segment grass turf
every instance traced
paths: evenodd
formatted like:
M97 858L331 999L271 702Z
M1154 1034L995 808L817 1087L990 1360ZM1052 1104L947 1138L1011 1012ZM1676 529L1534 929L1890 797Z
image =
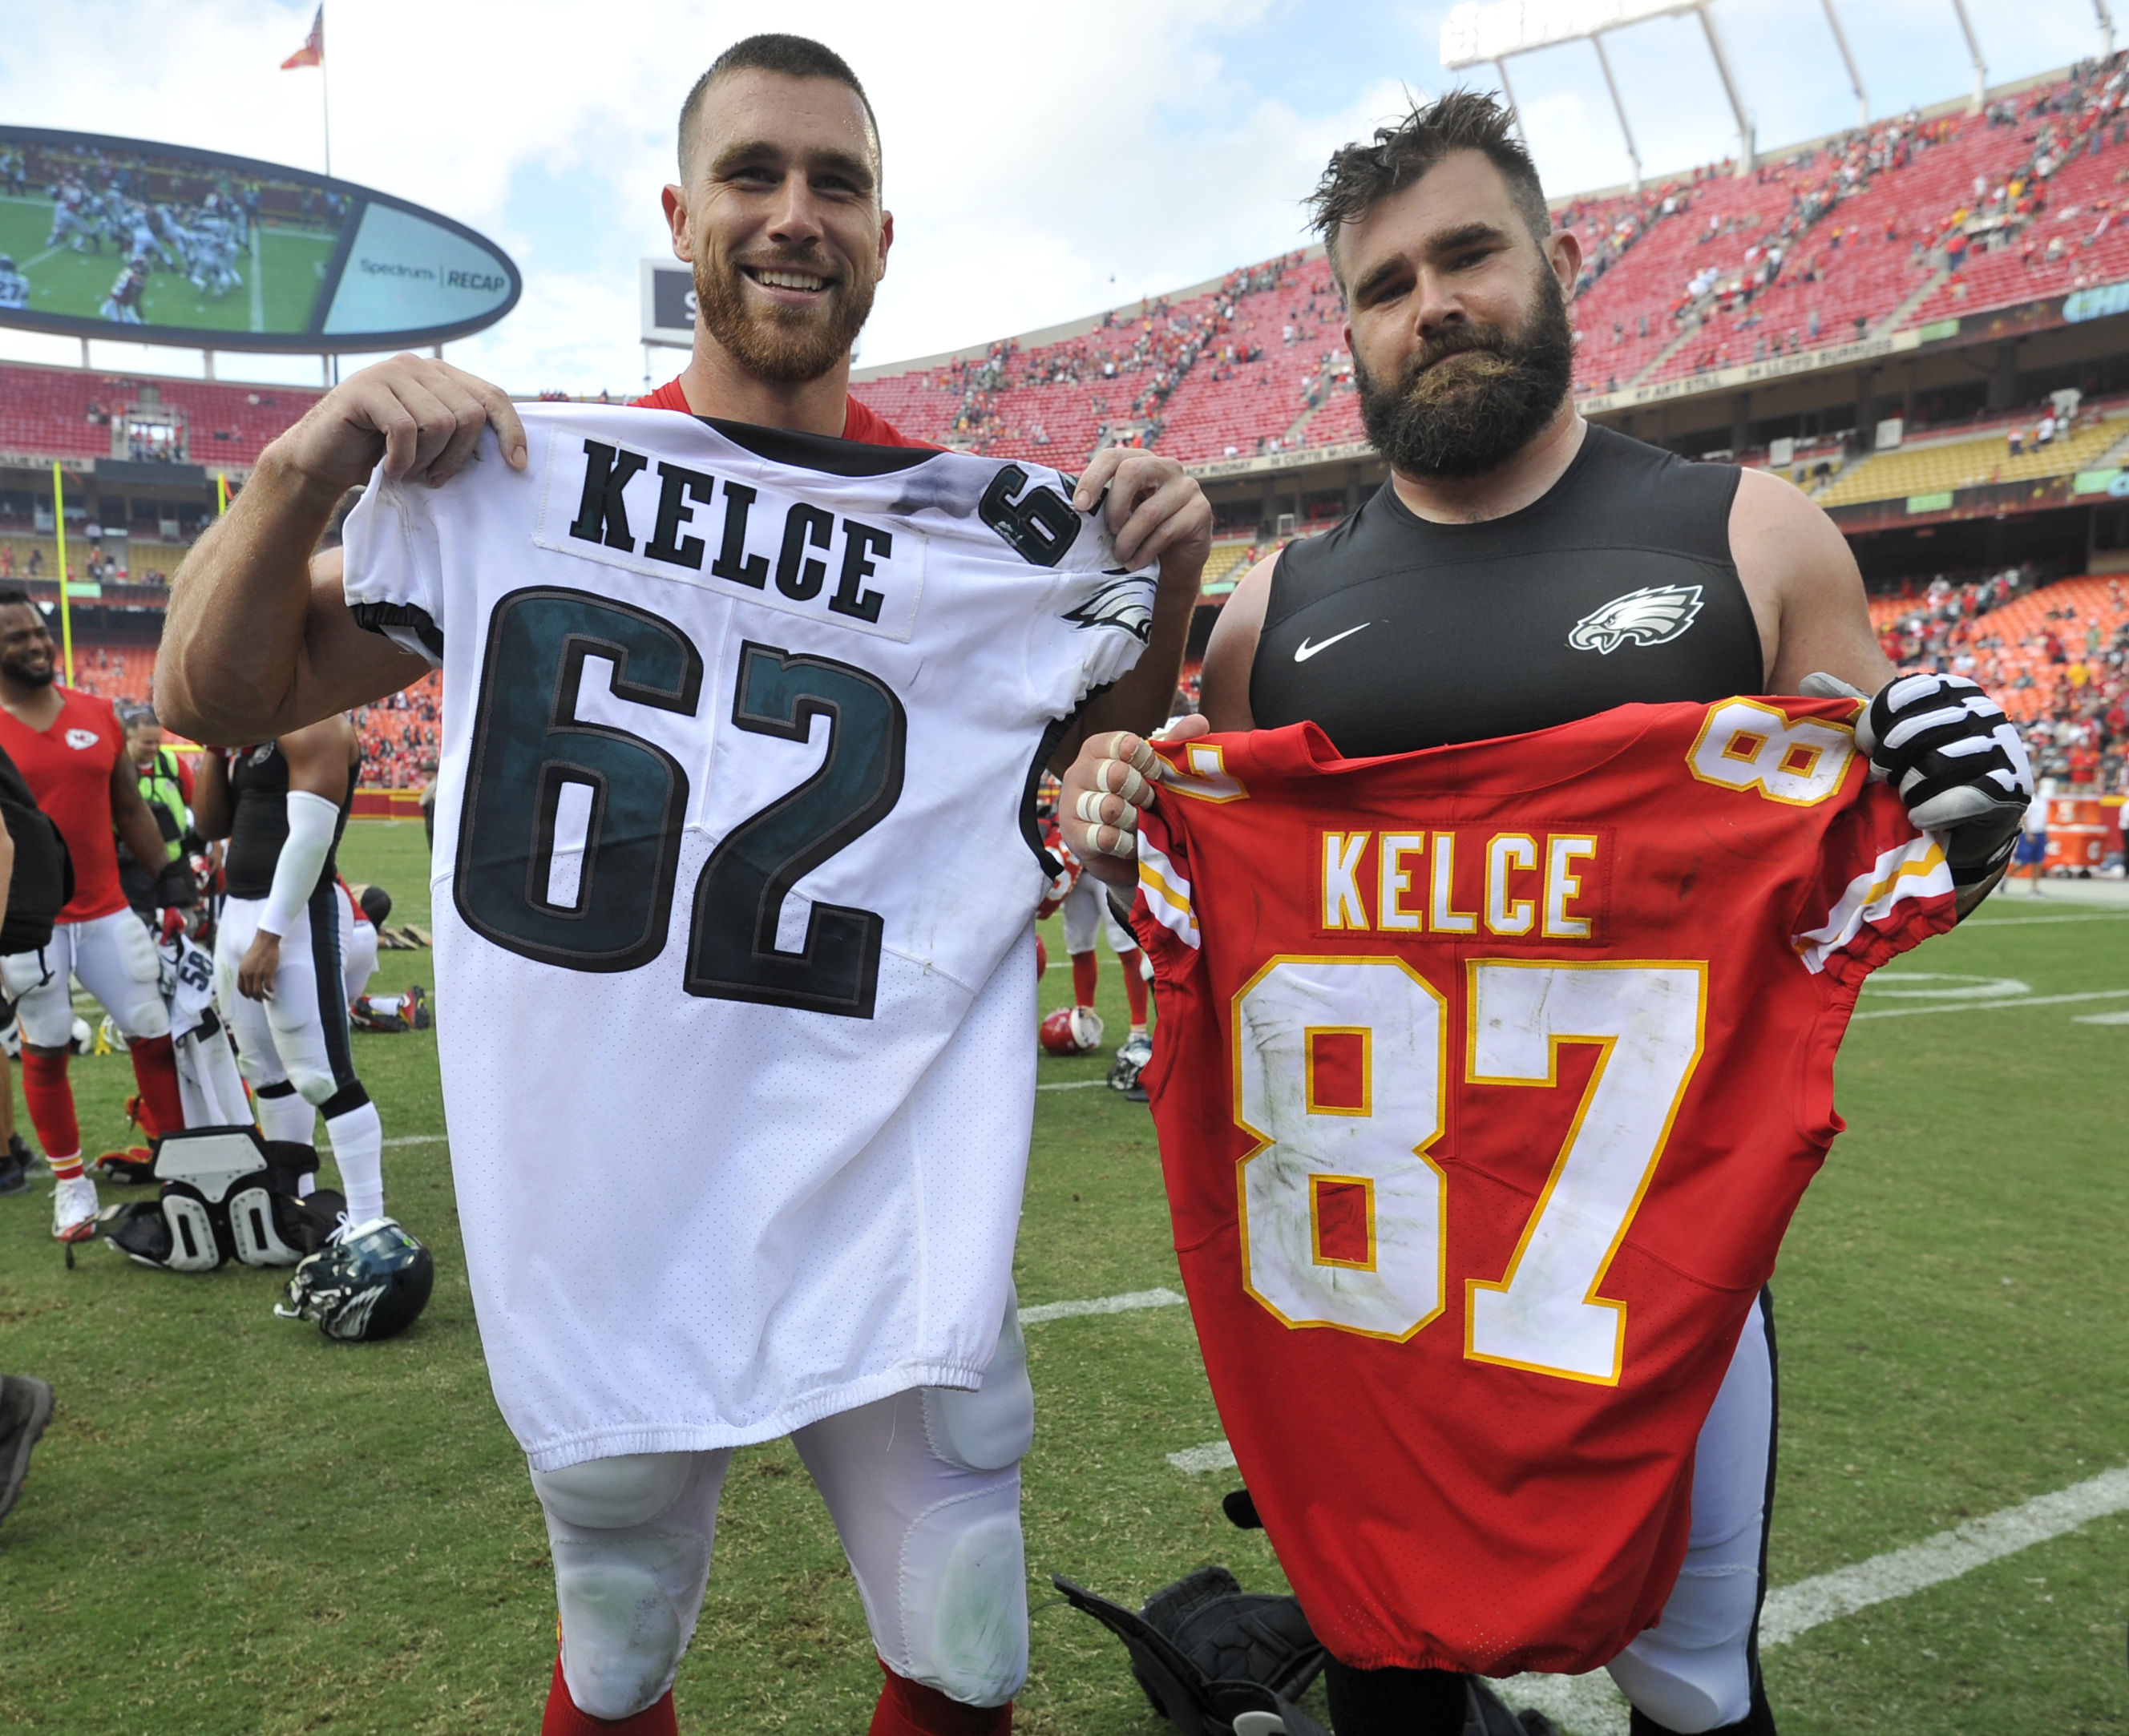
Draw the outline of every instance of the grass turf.
M329 231L261 226L257 231L258 250L241 249L234 264L244 283L218 296L207 294L159 263L143 291L141 308L143 323L190 330L292 333L304 331L338 237ZM104 243L101 251L74 252L71 236L55 250L47 246L54 205L48 200L0 197L0 253L10 254L31 283L31 308L36 312L93 319L100 317L102 305L126 263L123 244ZM259 288L257 323L254 317L254 287Z
M152 1273L92 1245L69 1272L49 1237L47 1191L0 1201L0 1366L51 1380L60 1405L21 1504L0 1528L0 1728L76 1733L531 1732L553 1656L551 1579L536 1503L487 1390L459 1248L445 1146L388 1148L389 1204L437 1252L439 1290L417 1328L387 1345L347 1348L270 1315L274 1275L234 1268L202 1279ZM2129 1385L2122 1382L2129 1198L2121 1166L2129 1028L2074 1022L2124 1000L1859 1021L1842 1055L1841 1102L1851 1123L1790 1232L1777 1286L1785 1424L1771 1561L1777 1586L1896 1547L2129 1458ZM1263 1535L1232 1531L1217 1505L1233 1473L1184 1476L1165 1456L1221 1435L1184 1309L1052 1320L1028 1329L1040 1424L1025 1476L1033 1664L1017 1726L1030 1736L1153 1736L1160 1731L1113 1641L1051 1598L1051 1570L1131 1600L1208 1559L1226 1562L1254 1590L1284 1584ZM2122 1662L2129 1519L2115 1518L1771 1650L1765 1666L1785 1736L2129 1731ZM712 1587L677 1695L683 1729L841 1735L864 1729L878 1680L857 1600L824 1511L786 1444L738 1453L725 1498ZM1098 1087L1041 1093L1017 1275L1024 1305L1178 1284L1147 1114ZM2129 988L2129 917L1998 902L1894 968L2024 981L2039 995ZM431 1037L358 1037L358 1059L394 1139L443 1130ZM357 822L343 851L349 875L391 887L404 918L426 920L426 858L417 825ZM86 1137L117 1144L130 1070L114 1055L74 1063ZM379 987L431 980L428 954L386 953ZM1041 1063L1045 1084L1100 1078L1100 1057ZM1105 952L1101 1009L1122 1037L1122 983ZM1055 925L1045 1006L1069 997ZM1865 1008L1915 1006L1888 982Z

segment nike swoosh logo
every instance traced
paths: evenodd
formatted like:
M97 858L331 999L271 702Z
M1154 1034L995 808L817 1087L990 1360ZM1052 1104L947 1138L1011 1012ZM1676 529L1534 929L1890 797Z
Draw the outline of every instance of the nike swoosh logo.
M1312 644L1306 636L1293 654L1295 663L1305 662L1322 650L1374 624L1369 621L1346 630L1319 643Z

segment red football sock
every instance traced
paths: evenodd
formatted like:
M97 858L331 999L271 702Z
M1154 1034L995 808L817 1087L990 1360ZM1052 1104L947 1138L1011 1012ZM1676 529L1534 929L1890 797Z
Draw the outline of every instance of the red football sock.
M172 1038L166 1034L157 1038L131 1039L128 1049L140 1091L141 1127L149 1138L156 1139L185 1127Z
M669 1691L651 1705L625 1719L616 1720L598 1719L577 1708L569 1693L558 1654L541 1729L541 1736L679 1736L672 1691Z
M901 1677L882 1662L885 1681L869 1729L869 1736L1010 1736L1012 1724L1012 1701L994 1707L975 1706L953 1700L938 1691Z
M69 1057L65 1050L55 1054L36 1053L26 1045L21 1053L23 1095L31 1123L57 1174L61 1174L60 1165L70 1161L74 1173L79 1175L81 1144L74 1098L67 1078Z
M1076 1006L1093 1006L1098 979L1098 955L1091 949L1088 952L1071 954L1071 965Z
M1146 1024L1148 1000L1148 986L1143 977L1141 968L1141 954L1137 949L1118 955L1129 1005L1131 1023L1135 1029Z

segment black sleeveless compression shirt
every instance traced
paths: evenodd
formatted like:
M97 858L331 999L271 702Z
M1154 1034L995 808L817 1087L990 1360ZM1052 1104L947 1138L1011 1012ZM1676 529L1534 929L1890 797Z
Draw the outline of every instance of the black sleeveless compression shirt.
M231 830L224 858L225 890L231 897L260 898L269 897L280 851L288 837L287 797L289 787L288 762L275 742L270 741L231 754L226 768L231 806ZM334 836L317 883L328 886L336 874L336 852L350 810L360 763L359 758L350 764L347 790L341 805Z
M1729 550L1728 516L1741 473L1733 466L1695 464L1592 424L1572 464L1545 496L1515 513L1477 524L1432 524L1404 507L1389 479L1350 516L1326 535L1289 545L1275 564L1250 679L1250 710L1260 729L1313 720L1346 757L1368 757L1523 733L1582 719L1623 703L1705 701L1762 691L1765 680L1760 640Z

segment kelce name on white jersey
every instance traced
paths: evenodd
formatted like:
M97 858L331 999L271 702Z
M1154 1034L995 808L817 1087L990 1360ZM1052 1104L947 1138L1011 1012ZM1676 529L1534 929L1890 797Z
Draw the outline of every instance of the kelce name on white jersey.
M579 455L558 426L551 438L535 541L543 547L697 583L698 574L743 592L764 606L907 643L913 630L924 578L926 539L904 524L892 530L840 516L819 505L593 439L582 439ZM573 501L576 516L564 525L552 524ZM722 519L713 526L712 508L722 503ZM708 535L688 534L692 524Z

